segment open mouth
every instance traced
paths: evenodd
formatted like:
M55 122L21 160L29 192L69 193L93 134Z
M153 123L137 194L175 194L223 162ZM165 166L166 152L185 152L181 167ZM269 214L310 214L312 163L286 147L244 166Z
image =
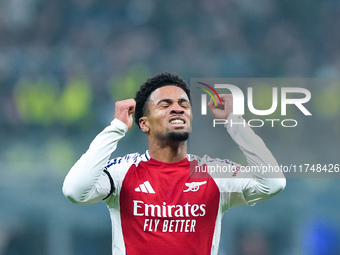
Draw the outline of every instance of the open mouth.
M174 119L170 121L170 124L185 124L185 121L181 119Z

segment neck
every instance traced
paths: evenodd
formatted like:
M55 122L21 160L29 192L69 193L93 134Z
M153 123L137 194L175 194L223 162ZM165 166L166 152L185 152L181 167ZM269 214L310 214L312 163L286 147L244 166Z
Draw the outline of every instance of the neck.
M172 163L180 161L186 158L187 154L187 145L186 141L177 142L167 142L161 143L155 142L153 143L149 141L149 153L151 157L152 158L159 161L167 163Z

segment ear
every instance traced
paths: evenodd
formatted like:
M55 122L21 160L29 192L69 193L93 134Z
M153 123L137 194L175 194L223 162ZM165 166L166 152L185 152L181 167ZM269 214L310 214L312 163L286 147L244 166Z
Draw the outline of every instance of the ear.
M144 116L139 119L139 123L140 129L143 131L141 132L148 133L150 129L148 125L148 120L146 116Z

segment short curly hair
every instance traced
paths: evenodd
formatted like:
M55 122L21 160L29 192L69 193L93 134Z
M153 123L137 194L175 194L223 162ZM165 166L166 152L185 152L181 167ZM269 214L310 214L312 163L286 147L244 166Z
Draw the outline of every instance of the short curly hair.
M176 74L168 73L169 72L164 72L155 75L147 79L145 83L141 85L140 90L136 94L135 98L136 104L135 113L134 117L139 128L139 119L145 115L147 102L152 92L160 87L172 85L173 86L177 86L184 90L187 95L190 102L191 102L190 94L190 90L186 82L180 77Z

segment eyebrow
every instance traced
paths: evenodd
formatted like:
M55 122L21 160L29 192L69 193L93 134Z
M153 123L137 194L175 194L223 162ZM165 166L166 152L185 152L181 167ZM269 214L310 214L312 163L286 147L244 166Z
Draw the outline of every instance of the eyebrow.
M169 103L170 104L174 102L174 100L170 99L165 98L167 99L162 99L155 105L158 105L163 102ZM179 97L178 102L186 102L190 103L190 101L184 98L180 98Z

